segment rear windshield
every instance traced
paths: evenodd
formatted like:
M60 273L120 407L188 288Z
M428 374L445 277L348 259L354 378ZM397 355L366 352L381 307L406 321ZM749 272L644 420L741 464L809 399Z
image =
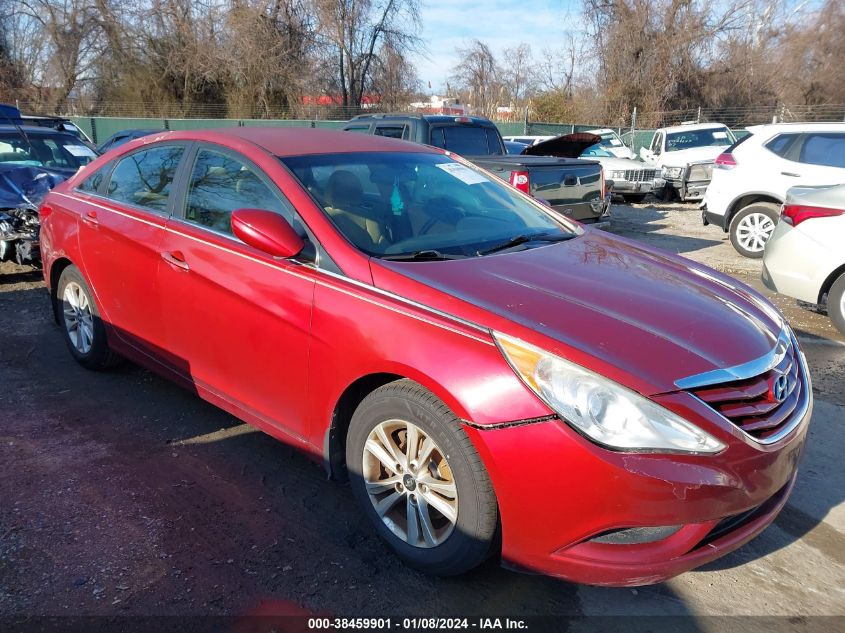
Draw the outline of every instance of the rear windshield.
M437 126L431 128L431 145L451 151L461 155L500 155L504 153L498 133L495 129L485 127L465 125L456 125L452 126Z
M8 132L0 132L0 164L65 169L77 169L95 159L98 155L89 146L79 139L69 134L56 133L56 134L27 133L15 131Z

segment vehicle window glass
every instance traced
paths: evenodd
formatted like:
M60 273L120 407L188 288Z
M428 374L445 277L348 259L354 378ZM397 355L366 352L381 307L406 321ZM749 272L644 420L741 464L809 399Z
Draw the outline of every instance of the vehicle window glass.
M348 131L358 133L368 133L369 129L369 125L365 125L367 126L357 126L349 127L345 128L345 131Z
M109 165L102 167L82 181L78 187L78 190L89 193L98 193L100 186L109 170Z
M235 209L244 208L262 209L277 212L292 223L291 212L257 174L251 167L231 155L207 149L199 149L191 174L186 199L185 220L222 232L231 234L231 214Z
M592 145L581 153L581 157L587 156L604 157L615 157L612 153L607 150L603 148L604 143Z
M31 133L24 136L18 131L0 133L0 163L6 164L74 170L89 163L98 156L94 151L77 138L68 134L53 134Z
M400 139L403 138L404 126L381 126L375 128L375 135L383 136L387 137Z
M479 126L453 125L455 126L442 126L434 127L431 132L431 144L461 155L485 155L493 153L501 153L500 148L495 145L491 147L488 143L487 129Z
M800 162L815 165L845 168L845 134L827 133L814 133L808 135L801 150Z
M785 158L794 141L799 135L797 134L782 134L775 137L766 144L765 147L777 155Z
M714 146L728 146L734 143L736 140L727 128L712 128L708 129L686 130L678 132L668 133L666 136L666 152L678 151L692 148Z
M473 256L490 245L524 234L556 235L571 232L546 212L502 181L440 154L367 152L344 154L327 154L291 157L281 159L312 194L338 229L361 250L371 255L400 255L429 249L458 256Z
M113 171L108 185L107 196L111 199L136 205L160 212L167 212L168 200L176 170L184 151L184 147L174 146L161 146L142 151L136 152L120 160Z
M661 154L662 150L662 134L658 132L655 136L653 140L653 146L652 151L657 155Z

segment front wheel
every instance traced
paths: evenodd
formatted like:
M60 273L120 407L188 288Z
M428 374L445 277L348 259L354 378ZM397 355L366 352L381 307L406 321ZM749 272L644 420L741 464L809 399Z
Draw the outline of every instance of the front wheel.
M746 257L758 259L762 257L765 245L774 230L779 218L779 209L776 204L764 202L757 202L745 207L735 215L730 225L730 240L737 252Z
M834 282L828 294L828 298L827 307L829 316L834 326L843 334L845 334L845 272Z
M481 564L493 552L498 522L497 504L489 477L474 447L455 416L439 399L418 384L408 380L400 380L381 387L367 396L356 410L351 420L346 449L347 466L354 495L382 539L409 565L421 571L440 576L460 575Z

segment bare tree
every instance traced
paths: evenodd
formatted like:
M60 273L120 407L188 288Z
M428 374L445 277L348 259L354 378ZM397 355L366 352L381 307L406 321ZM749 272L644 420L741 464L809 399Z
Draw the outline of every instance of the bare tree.
M464 101L470 103L473 108L482 115L491 116L495 113L496 107L503 101L503 85L501 81L502 71L494 55L488 45L481 41L476 39L464 47L457 49L458 63L452 70L451 81L462 94Z
M525 43L521 43L511 48L506 48L503 52L501 79L513 107L520 107L524 104L526 99L533 91L536 85L537 79L535 64L530 46Z
M318 34L324 48L325 67L335 69L326 76L328 87L339 90L342 107L360 107L366 91L370 86L371 74L379 47L388 42L393 51L403 54L418 49L421 42L416 34L419 30L418 0L314 0Z

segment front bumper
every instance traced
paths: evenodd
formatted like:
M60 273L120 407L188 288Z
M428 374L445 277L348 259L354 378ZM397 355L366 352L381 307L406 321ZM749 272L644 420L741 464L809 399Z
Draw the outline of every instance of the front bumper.
M499 504L502 527L502 558L508 566L588 584L616 586L632 586L657 583L725 555L755 537L772 522L785 503L793 486L812 408L811 403L794 432L776 445L759 446L731 432L719 437L729 444L721 454L710 456L628 453L607 450L588 441L559 420L491 430L466 429L489 470ZM606 544L592 539L616 530L664 526L681 526L673 535L658 541L632 544ZM713 532L727 519L745 514L746 519L713 536ZM702 408L692 402L690 410Z
M711 180L690 181L682 178L680 179L666 179L665 184L665 189L674 191L678 198L683 201L696 201L703 200L706 190Z

